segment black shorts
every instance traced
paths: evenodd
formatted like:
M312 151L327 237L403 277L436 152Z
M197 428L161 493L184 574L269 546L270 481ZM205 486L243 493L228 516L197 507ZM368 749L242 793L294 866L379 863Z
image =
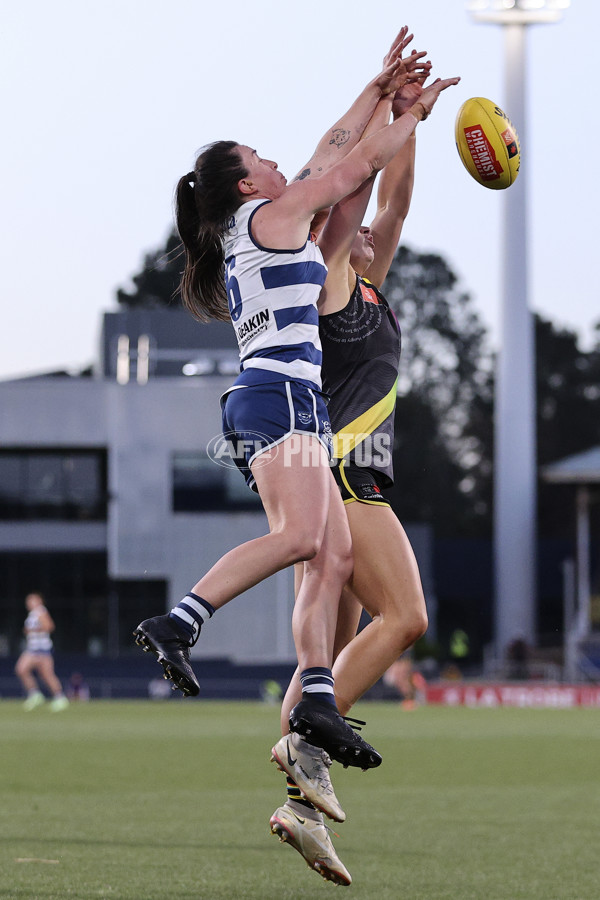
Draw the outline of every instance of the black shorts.
M344 504L356 501L367 504L381 506L390 506L388 500L383 496L382 489L386 480L384 476L373 469L359 466L349 463L345 464L338 460L332 468L335 480L339 487Z

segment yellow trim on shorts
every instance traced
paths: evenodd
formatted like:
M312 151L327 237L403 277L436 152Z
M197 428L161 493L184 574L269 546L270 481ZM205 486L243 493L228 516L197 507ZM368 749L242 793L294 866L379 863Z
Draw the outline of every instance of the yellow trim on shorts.
M385 506L390 507L390 503L384 497L382 501L371 501L360 498L353 492L344 474L344 466L345 460L341 460L338 468L343 483L347 490L351 494L350 498L343 500L344 506L353 502L358 502L367 505L371 505L380 507Z
M396 403L396 396L397 378L388 394L365 412L349 423L333 436L333 458L342 460L383 423L393 411ZM344 435L344 439L339 438L340 433Z
M343 483L346 489L351 496L350 498L344 500L344 505L354 502L360 502L359 499L352 490L345 476L343 468L344 468L344 460L341 460L338 469Z

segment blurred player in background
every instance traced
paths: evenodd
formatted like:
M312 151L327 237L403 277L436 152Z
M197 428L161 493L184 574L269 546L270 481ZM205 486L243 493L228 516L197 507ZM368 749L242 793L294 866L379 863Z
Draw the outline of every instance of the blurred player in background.
M370 227L359 227L367 207L375 175L333 208L318 239L329 272L319 301L323 388L330 398L328 409L334 436L334 474L345 505L352 538L354 570L340 601L334 652L335 695L338 707L344 716L353 705L427 629L427 613L417 562L405 532L381 491L393 483L392 461L394 413L400 351L400 327L380 290L394 257L411 200L414 177L415 138L414 132L380 175L377 213ZM271 831L293 846L320 875L338 884L349 885L352 879L336 853L321 814L309 801L331 761L286 732L289 711L298 700L300 687L296 671L283 702L281 721L284 736L273 749L273 758L288 775L288 800L271 817ZM428 117L439 94L435 83L424 89L430 64L417 81L406 83L395 95L382 98L364 137L387 125L391 112L395 121L422 105L421 119ZM373 620L356 635L363 607ZM413 37L404 31L403 50Z
M24 710L30 711L45 703L45 697L39 687L38 678L45 684L52 696L50 707L51 711L62 711L68 707L69 702L63 692L62 686L54 671L53 644L50 634L55 630L55 624L45 606L43 596L38 593L30 593L24 601L28 614L23 628L26 639L26 648L17 660L15 671L27 693L27 698L24 703Z
M402 709L411 711L424 701L426 682L422 674L414 667L410 652L407 652L392 664L383 676L383 681L386 686L393 689L399 696Z
M91 693L89 687L85 681L83 675L78 672L73 672L70 676L66 692L66 694L69 700L77 702L86 702L90 700Z

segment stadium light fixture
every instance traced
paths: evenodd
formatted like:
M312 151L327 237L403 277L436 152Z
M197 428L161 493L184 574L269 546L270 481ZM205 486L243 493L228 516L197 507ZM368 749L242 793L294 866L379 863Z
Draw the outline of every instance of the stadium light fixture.
M560 21L563 13L570 5L570 0L471 0L466 7L475 21L483 23L507 25L551 24Z
M537 554L537 490L534 335L533 318L528 304L527 201L527 174L529 166L525 108L526 75L526 33L530 25L557 23L570 0L469 0L467 8L474 22L501 25L504 33L505 92L501 105L515 126L521 142L521 171L515 183L505 192L503 218L502 296L499 352L496 367L495 407L494 490L495 628L496 657L502 659L514 638L523 638L534 647L536 643Z

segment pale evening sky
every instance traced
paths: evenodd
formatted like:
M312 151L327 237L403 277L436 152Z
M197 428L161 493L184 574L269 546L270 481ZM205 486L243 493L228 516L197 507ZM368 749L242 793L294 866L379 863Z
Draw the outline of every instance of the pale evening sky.
M1 201L3 215L0 352L0 378L88 365L96 357L101 313L116 308L114 294L139 268L145 252L161 246L171 226L173 188L179 176L190 169L197 149L213 139L234 139L254 147L290 177L307 161L318 139L372 77L397 30L406 23L415 34L414 48L428 50L436 76L462 75L461 84L442 95L431 118L418 129L416 185L402 241L419 251L437 251L448 260L490 331L491 345L497 346L500 296L502 194L479 187L463 169L454 145L454 120L459 106L470 96L485 96L504 106L503 40L501 27L473 24L462 0L421 0L413 4L376 0L325 0L315 6L271 0L207 2L200 0L105 0L97 5L65 0L7 3L0 7L0 84L4 137L0 145ZM600 312L596 267L599 123L595 94L600 5L591 0L573 0L560 24L529 27L527 141L522 166L528 177L530 240L530 304L555 323L577 330L587 347Z

